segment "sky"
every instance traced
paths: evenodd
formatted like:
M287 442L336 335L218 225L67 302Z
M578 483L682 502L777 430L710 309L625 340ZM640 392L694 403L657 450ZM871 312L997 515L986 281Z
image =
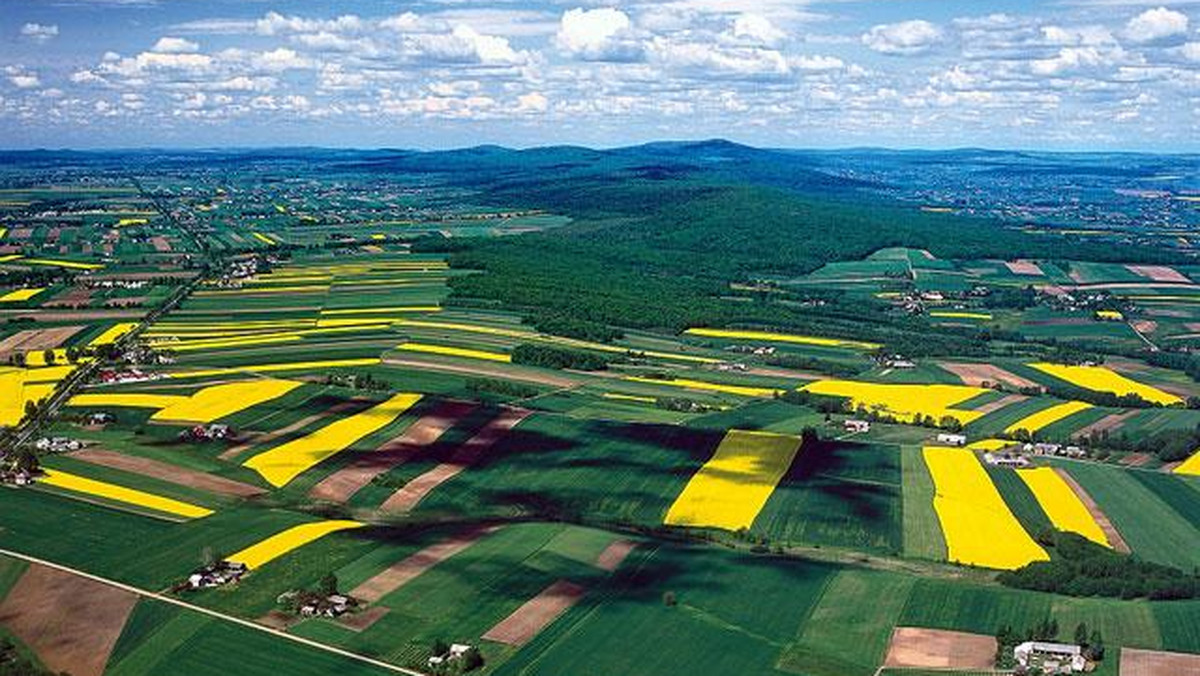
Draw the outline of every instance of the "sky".
M1014 0L953 2L949 0L643 0L617 1L429 0L424 2L271 0L0 0L0 148L53 148L290 146L445 148L491 143L520 147L568 143L604 148L665 139L723 138L768 147L963 147L1200 152L1200 0Z

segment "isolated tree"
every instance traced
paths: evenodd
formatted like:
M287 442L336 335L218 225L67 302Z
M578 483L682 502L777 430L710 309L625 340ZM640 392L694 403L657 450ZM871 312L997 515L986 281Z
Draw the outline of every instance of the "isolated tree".
M46 365L51 365L55 364L56 359L56 355L53 349L46 349L43 353L43 358Z
M318 584L319 593L325 596L330 596L338 593L338 586L339 582L335 573L329 572L322 577Z
M1080 622L1075 629L1074 634L1074 641L1077 645L1084 646L1088 645L1088 639L1089 635L1086 623Z

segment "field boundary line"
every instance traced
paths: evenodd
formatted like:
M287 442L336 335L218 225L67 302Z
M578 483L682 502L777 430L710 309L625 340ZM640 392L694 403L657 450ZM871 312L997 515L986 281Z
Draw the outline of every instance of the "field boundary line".
M47 567L78 576L132 593L138 596L151 599L169 604L266 633L333 654L407 676L428 676L422 672L392 664L363 655L261 625L254 622L206 608L159 593L147 590L40 558L0 547L0 554Z

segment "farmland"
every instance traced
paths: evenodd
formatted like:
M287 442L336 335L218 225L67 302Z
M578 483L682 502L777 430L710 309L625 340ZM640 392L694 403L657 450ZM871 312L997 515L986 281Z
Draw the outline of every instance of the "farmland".
M32 564L0 558L0 626L44 665L122 676L157 673L429 673L443 643L476 647L482 674L769 674L871 676L892 656L989 643L1005 624L1022 632L1051 617L1067 641L1078 623L1101 629L1111 653L1099 673L1115 673L1122 648L1200 653L1195 600L1075 596L1012 588L998 572L1060 562L1059 531L1189 574L1200 564L1196 461L1199 387L1190 355L1170 348L1193 340L1196 267L1130 236L1093 244L1068 234L1042 234L903 203L840 204L768 186L722 186L701 157L664 192L645 179L601 179L611 172L565 150L569 197L542 181L514 189L519 172L482 163L471 186L462 185L463 158L443 158L454 171L378 167L286 155L191 172L135 163L98 181L83 168L0 172L17 207L0 208L0 443L10 444L0 502L0 549L67 567L61 580L25 579ZM44 591L98 627L93 647L57 648L28 600ZM608 160L630 172L679 161L652 148ZM880 247L879 218L896 225L896 240ZM223 565L240 571L236 580L204 584ZM129 586L90 587L79 572ZM821 229L835 224L844 235L835 248ZM695 252L694 241L712 241L723 253ZM354 601L334 612L330 598Z

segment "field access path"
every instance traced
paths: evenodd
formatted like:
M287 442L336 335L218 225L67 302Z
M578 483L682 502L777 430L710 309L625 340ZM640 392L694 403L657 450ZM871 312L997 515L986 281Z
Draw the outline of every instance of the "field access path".
M62 572L74 575L146 598L176 606L271 635L345 658L379 668L390 672L412 676L429 676L422 672L392 664L363 655L325 644L250 621L196 605L159 593L146 590L57 563L0 547L0 554Z

